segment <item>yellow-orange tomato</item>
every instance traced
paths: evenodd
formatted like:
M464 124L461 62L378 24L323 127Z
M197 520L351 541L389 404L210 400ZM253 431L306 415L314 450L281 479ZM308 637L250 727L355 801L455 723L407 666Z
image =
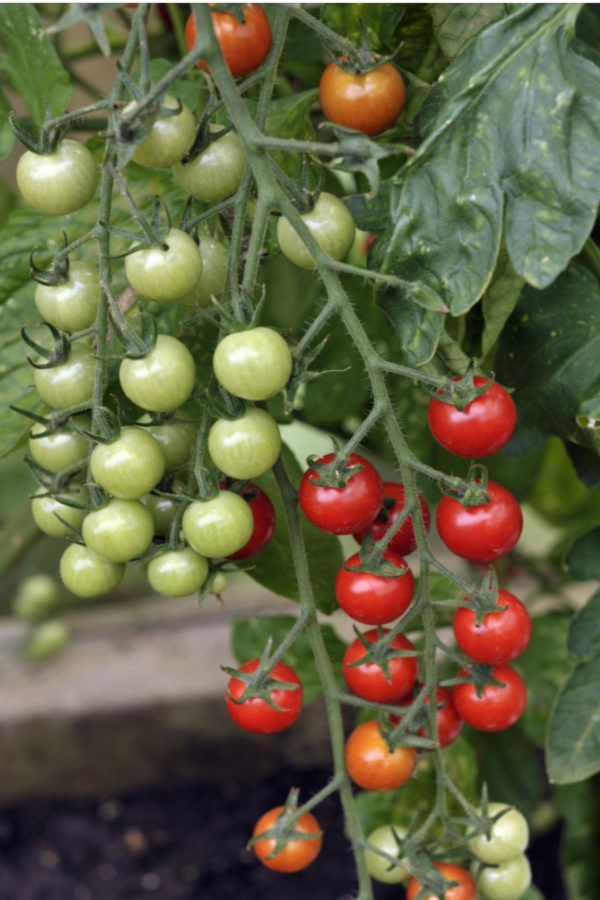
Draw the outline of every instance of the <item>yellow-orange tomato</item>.
M457 886L448 889L444 894L443 898L432 895L427 896L424 900L476 900L477 893L475 884L469 873L463 868L453 864L444 862L434 864L446 880L458 882ZM407 900L413 900L419 893L423 889L420 883L414 876L408 884L406 896Z
M276 842L275 838L265 838L256 842L252 846L257 857L265 866L275 871L287 873L297 872L305 868L315 860L321 850L322 844L321 830L318 822L312 814L307 812L300 816L294 824L294 830L309 835L316 835L311 839L294 840L292 837L274 857L269 858L275 848ZM270 810L261 817L255 825L253 836L255 837L273 828L277 820L286 811L283 805Z
M404 82L401 75L391 63L386 63L365 73L350 73L332 61L324 71L320 84L320 100L324 114L331 122L374 136L380 134L393 126L404 108L406 94Z
M211 12L213 26L225 60L234 78L246 76L262 65L268 54L271 44L272 38L269 20L260 4L246 4L243 8L244 23L231 13L216 11ZM187 20L185 31L186 46L190 51L195 44L197 31L193 13ZM197 64L205 71L210 71L205 62L201 61Z
M372 791L384 791L393 790L403 785L410 777L418 760L416 750L411 747L396 747L391 751L375 720L370 720L358 726L348 738L345 751L346 767L351 779L361 788Z

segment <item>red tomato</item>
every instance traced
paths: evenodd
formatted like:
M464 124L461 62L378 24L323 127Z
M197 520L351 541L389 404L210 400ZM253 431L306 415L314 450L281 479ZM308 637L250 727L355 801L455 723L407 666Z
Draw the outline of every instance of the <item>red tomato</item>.
M244 77L259 67L265 60L270 49L272 37L268 18L260 4L246 4L243 8L244 23L233 15L225 12L213 11L212 16L214 30L226 62L234 78ZM186 22L185 39L188 51L192 49L196 41L196 22L192 13ZM201 61L196 64L206 71L210 71L205 62Z
M300 816L293 826L294 830L309 835L314 835L313 839L290 839L280 851L274 857L270 858L276 846L276 838L265 838L254 843L252 847L259 860L268 868L275 871L286 873L292 873L304 869L314 861L320 852L322 845L321 830L318 821L308 812ZM274 827L279 819L285 812L285 806L279 806L265 813L257 822L252 836L256 837Z
M375 519L383 501L383 486L380 476L372 464L358 454L350 454L348 461L349 466L361 465L362 469L351 476L343 488L321 486L314 483L320 476L314 469L310 468L304 473L299 486L299 504L306 517L321 530L335 534L351 534L366 527ZM330 463L334 458L334 454L327 454L319 459L318 463Z
M363 572L349 571L344 566L339 570L335 584L335 592L340 607L353 619L367 625L385 625L400 617L410 604L414 593L414 577L405 559L387 549L382 557L404 571L403 575L396 577L389 577ZM346 561L345 566L356 566L361 564L360 554L356 553Z
M297 689L273 688L270 692L271 700L279 709L270 706L266 700L256 696L244 701L243 696L246 687L244 682L234 676L229 679L225 700L227 710L234 722L247 731L259 734L271 734L284 730L293 724L300 714L302 708L303 694L301 682L295 672L281 661L272 668L271 677L276 680L297 685ZM259 664L259 659L246 662L238 668L243 672L255 672Z
M519 503L507 489L492 481L488 481L487 489L490 499L488 503L468 508L452 497L444 495L437 509L436 518L437 527L441 538L448 548L458 556L476 562L487 562L502 556L509 552L516 544L522 531L523 519Z
M515 404L510 394L500 385L493 382L486 392L469 403L464 410L457 410L452 403L446 403L435 398L430 399L428 410L428 419L430 428L435 438L444 448L457 455L468 458L485 457L498 451L506 445L512 436L516 427L517 415ZM489 383L489 379L479 376L474 376L474 386L479 387Z
M320 99L324 114L332 122L364 133L370 136L378 135L393 126L403 109L406 97L405 86L401 75L391 63L385 63L365 73L351 73L332 62L326 67L320 82Z
M367 534L371 535L375 541L380 541L401 515L404 509L406 499L404 486L400 483L390 482L383 482L384 502L376 518L368 527L354 534L355 541L362 544ZM415 550L417 545L411 516L409 516L396 532L388 545L389 549L401 555L406 555ZM427 504L423 497L419 495L418 499L426 532L430 526L430 512Z
M247 502L253 515L254 525L252 535L246 544L235 553L228 556L227 558L236 560L245 559L257 554L265 548L273 536L275 528L275 512L272 502L266 493L256 485L249 483L243 487L242 496ZM221 484L221 489L225 489L225 484Z
M386 676L381 664L374 662L365 662L355 666L351 664L361 660L366 655L367 651L360 639L356 638L347 648L343 658L343 676L349 689L359 697L378 703L396 703L410 691L415 683L418 670L418 657L394 657L386 659L389 667L390 680ZM415 646L403 635L399 634L391 642L391 649L415 651ZM363 638L374 644L380 637L377 628L364 633ZM388 633L385 629L384 634Z
M503 730L514 724L524 712L527 700L526 686L522 678L512 667L505 665L493 666L492 676L500 682L502 686L489 685L484 688L480 697L477 696L476 688L473 683L455 685L452 689L453 702L460 717L469 725L479 730L490 732ZM470 674L464 669L457 672L457 678Z
M436 711L439 746L445 748L455 741L461 732L463 722L457 712L452 699L452 694L450 690L441 686L436 688ZM410 695L402 700L402 705L406 705L413 700L418 689L416 688ZM390 716L390 720L395 726L401 722L401 716ZM427 737L429 729L422 728L418 730L417 734L422 737ZM429 696L426 696L425 703L429 703Z
M440 872L446 881L458 881L458 885L445 891L444 897L439 900L476 900L477 896L476 885L470 874L463 868L451 863L443 862L437 862L433 864ZM412 877L407 886L406 900L413 900L423 888L417 879ZM428 895L424 900L438 900L437 895Z
M410 777L416 765L417 759L416 749L409 747L398 747L391 751L375 720L370 720L358 726L350 735L346 743L345 753L346 765L349 776L357 785L365 790L382 792L395 789L403 785Z
M493 665L507 663L518 657L526 648L530 640L532 627L529 613L521 601L510 592L500 588L498 592L498 605L507 607L504 611L486 613L480 626L476 626L476 615L474 609L463 606L457 608L454 615L453 624L454 634L459 648L476 662ZM467 597L464 602L469 603L471 598Z

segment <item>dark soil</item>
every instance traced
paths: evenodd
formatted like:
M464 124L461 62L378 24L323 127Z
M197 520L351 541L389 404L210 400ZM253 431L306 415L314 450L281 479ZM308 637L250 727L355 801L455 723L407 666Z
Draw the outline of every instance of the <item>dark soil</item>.
M328 773L318 772L281 772L267 783L233 784L229 787L201 785L175 791L153 790L121 798L108 798L100 802L32 802L15 809L0 811L0 900L201 900L353 900L356 885L351 855L344 834L338 799L334 795L319 806L317 815L325 834L323 850L318 860L307 871L294 875L283 875L266 870L245 847L257 819L267 810L282 803L291 785L302 787L301 801L325 785ZM566 900L557 870L559 832L555 832L533 846L529 854L534 871L534 880L547 900ZM378 885L375 890L377 900L400 900L402 888Z

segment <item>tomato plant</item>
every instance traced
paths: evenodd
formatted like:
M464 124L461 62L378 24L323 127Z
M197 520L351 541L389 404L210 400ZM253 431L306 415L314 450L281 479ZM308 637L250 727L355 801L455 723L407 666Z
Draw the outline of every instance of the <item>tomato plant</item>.
M340 606L353 619L367 625L384 625L400 617L409 606L413 598L415 582L412 572L403 558L390 551L385 551L383 558L397 570L398 575L382 575L364 571L352 571L361 564L360 554L356 554L349 558L337 574L335 585L336 596Z
M244 696L247 689L245 683L235 676L230 677L225 698L227 711L235 723L245 730L256 734L271 734L284 730L294 723L302 711L303 697L302 684L294 670L280 661L273 666L269 676L275 682L281 682L292 687L278 687L275 683L269 691L269 699L257 696ZM257 671L260 660L251 660L240 667L239 672L250 673Z
M330 121L372 136L380 134L393 126L404 108L406 93L404 82L399 72L390 62L365 72L350 72L332 61L325 70L320 80L319 95L323 112Z
M206 557L226 557L239 550L247 544L253 534L254 520L251 512L245 501L237 494L231 491L219 491L214 498L203 501L197 500L191 503L184 512L182 523L183 532L187 541L196 552Z
M397 747L391 750L376 721L370 720L358 726L350 735L346 742L345 751L346 766L349 776L357 785L365 790L381 792L394 790L406 783L414 771L418 755L413 747Z
M64 215L80 209L88 203L94 195L98 179L96 163L92 155L84 144L68 139L63 141L53 153L39 154L28 151L21 156L18 163L16 176L18 186L25 200L38 211L48 215Z
M230 131L215 140L197 156L192 159L179 162L173 166L173 176L178 186L186 193L198 200L208 203L216 203L234 194L240 186L246 166L246 157L237 133ZM215 126L210 129L218 134L222 129Z
M138 165L154 168L167 168L176 164L187 154L193 143L196 135L197 125L194 115L187 105L182 103L172 96L168 95L162 99L161 107L166 111L178 110L177 114L170 114L156 120L153 124L149 134L133 151L132 158Z
M406 493L403 484L391 482L383 482L384 500L381 508L375 519L369 526L354 534L355 539L362 544L367 534L370 534L374 541L378 541L382 539L402 515L406 504ZM402 556L414 551L417 546L412 517L408 516L395 531L387 547ZM418 500L425 530L428 531L430 526L430 513L428 504L420 494Z
M428 408L428 422L434 437L444 448L457 455L472 458L489 456L503 448L513 435L517 421L517 411L511 395L498 383L492 382L484 393L466 405L463 410L458 409L451 403L442 401L434 397L430 400ZM490 383L486 378L476 375L473 381L475 387L481 387Z
M159 593L171 597L183 597L194 593L202 587L206 580L209 571L208 560L188 547L182 549L168 551L151 559L146 568L146 577L152 588Z
M445 880L457 882L457 884L444 892L444 900L476 900L477 895L476 886L471 876L466 870L459 866L451 863L443 862L434 863L436 869L438 870ZM408 884L406 895L408 900L413 900L419 894L422 889L420 882L415 878L411 878ZM434 895L429 895L425 900L435 900Z
M368 835L367 839L369 844L391 857L396 857L399 864L395 866L383 856L370 849L365 850L365 859L370 876L375 880L383 883L392 884L406 883L410 876L407 867L407 860L400 857L398 852L400 843L407 835L406 829L389 824L378 827Z
M389 671L387 675L384 665L371 661L360 662L367 654L369 649L363 642L374 644L378 639L380 634L376 628L363 634L361 638L356 639L347 647L343 660L343 676L349 689L358 696L376 703L396 703L409 693L416 681L418 668L417 656L393 656L384 660ZM414 651L414 646L410 640L400 634L393 638L389 645L391 650Z
M498 606L505 607L503 611L487 613L478 626L475 610L463 605L456 610L453 621L453 629L458 646L474 661L493 665L510 662L522 654L529 643L532 629L530 616L522 602L510 592L500 588L498 592Z
M246 76L262 65L268 54L271 44L271 30L268 18L260 4L245 4L240 15L227 12L213 11L211 15L216 37L226 62L234 78ZM193 13L187 20L185 30L185 38L188 49L192 48L196 41L197 28ZM201 61L197 64L206 71L210 71L206 63Z
M180 301L194 289L200 280L202 272L202 261L197 246L192 238L180 229L172 228L165 237L162 246L152 246L134 250L125 260L125 271L131 287L144 298L160 302Z
M239 419L218 419L211 427L208 440L208 449L213 463L223 474L235 479L246 480L256 478L268 471L276 462L281 450L281 438L277 424L268 412L256 407L249 407Z
M355 239L355 224L349 211L342 201L331 193L323 192L319 196L312 210L301 215L304 224L324 252L336 260L341 260L347 255ZM278 220L277 236L282 253L291 261L302 268L311 269L315 267L316 263L311 253L307 248L304 241L287 218L283 217Z
M44 320L59 329L70 332L82 331L93 324L97 316L99 295L98 270L95 266L82 262L71 262L66 279L55 285L51 284L38 283L35 290L35 305Z
M503 556L513 549L520 537L523 525L523 517L519 504L513 495L501 485L490 481L486 488L490 500L480 505L467 507L463 506L460 501L451 496L444 496L439 503L436 514L437 527L441 538L448 548L458 556L476 562L487 562Z
M482 897L488 900L520 900L531 884L531 868L527 857L523 854L519 854L495 866L482 868L477 878L477 887Z
M478 834L470 839L468 843L469 850L480 860L491 865L497 865L523 853L529 844L529 829L527 821L520 811L505 804L496 802L487 804L487 815L491 817L503 814L495 820L491 827L489 840L485 834Z
M213 356L213 369L220 384L233 395L248 400L259 401L268 399L281 391L288 381L292 370L292 357L288 346L284 339L272 329L259 327L245 332L232 333L219 342Z
M154 533L153 520L150 512L140 501L114 498L103 507L88 513L82 524L82 535L86 545L104 559L115 563L126 562L143 554L151 544Z
M381 479L375 467L363 457L352 453L347 460L347 468L340 466L339 486L330 486L320 483L322 479L318 469L309 467L302 477L299 488L299 503L302 511L312 524L324 531L336 534L350 534L370 524L378 513L383 497L383 487ZM315 461L322 466L334 462L334 454L327 454Z
M466 723L479 730L492 732L506 729L518 721L525 709L527 698L526 686L522 678L512 667L505 665L498 665L493 667L491 674L500 684L490 684L484 687L479 696L474 683L459 684L453 687L452 694L454 705L458 714ZM457 677L461 677L469 674L464 670L460 670Z
M126 396L140 408L155 412L162 412L175 409L187 401L192 393L196 378L196 369L193 356L183 343L170 335L159 334L152 350L140 359L124 359L121 363L119 371L119 381Z
M145 429L133 426L126 426L115 440L98 444L94 447L90 459L90 471L97 484L114 497L127 500L139 499L158 484L164 473L165 461L160 445Z
M267 837L258 840L252 845L255 853L260 862L268 868L278 872L289 873L301 871L313 862L320 853L322 846L322 838L319 824L313 815L307 812L300 816L294 823L294 830L309 837L297 839L291 838L276 853L276 839ZM285 807L281 806L273 809L264 814L256 823L253 834L256 839L274 827L279 819L284 813Z

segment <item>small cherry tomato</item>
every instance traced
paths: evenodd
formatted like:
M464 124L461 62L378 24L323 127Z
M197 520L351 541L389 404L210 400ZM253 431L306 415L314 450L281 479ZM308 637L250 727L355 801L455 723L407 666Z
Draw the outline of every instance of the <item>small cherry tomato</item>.
M47 494L47 488L40 486L33 495L31 507L33 519L40 530L51 537L69 537L73 535L72 529L80 529L85 516L85 511L61 502L59 498ZM76 500L82 500L81 496L75 496Z
M154 525L151 513L139 500L125 500L113 498L103 507L88 513L82 524L82 536L87 546L104 559L115 563L126 562L142 555L151 544L154 534Z
M383 498L383 484L376 468L363 457L356 454L350 454L347 462L350 467L361 465L362 469L351 475L343 487L328 487L314 483L320 478L317 470L309 467L301 479L298 498L301 509L309 521L323 531L335 534L350 534L368 526L374 519L380 509ZM316 461L323 464L330 463L334 458L334 454L327 454Z
M243 415L233 420L221 418L214 423L209 432L208 445L209 454L216 467L225 475L237 480L246 480L257 478L271 468L278 459L281 448L281 438L277 424L269 413L259 408L253 407L247 409Z
M401 484L393 482L383 482L384 502L376 518L368 527L354 534L355 541L362 544L369 533L375 542L381 540L402 514L406 503L405 487ZM387 548L402 556L414 551L417 545L411 516L410 515L396 531ZM425 530L428 531L430 526L430 513L428 505L420 494L418 499Z
M240 139L234 131L230 131L211 143L208 147L192 160L177 163L173 168L173 175L176 183L186 194L206 203L216 203L234 194L241 184L247 161ZM224 129L211 125L210 130L216 132Z
M448 548L458 556L476 562L488 562L507 554L516 544L521 534L523 523L522 511L517 500L507 489L493 481L489 481L487 487L489 502L478 506L464 507L456 498L444 496L438 506L436 516L437 527L441 538Z
M65 586L74 594L82 598L90 598L103 595L116 588L121 581L125 572L125 564L111 562L101 557L89 548L78 544L72 544L64 552L60 561L60 576Z
M215 34L226 62L234 79L243 77L251 73L262 65L269 52L272 38L269 20L260 4L245 4L242 11L244 21L240 21L234 14L214 10L211 15ZM193 13L187 20L185 30L185 41L188 52L195 46L197 32L196 23ZM209 68L202 60L196 64L205 71L210 72Z
M479 627L476 623L476 615L474 609L463 606L456 608L453 621L453 630L458 645L463 652L476 662L493 665L511 662L524 652L530 640L532 628L529 613L521 601L510 592L500 588L498 592L498 605L506 607L503 611L486 613ZM470 598L466 597L465 602L469 602Z
M294 830L307 835L315 835L310 839L299 839L290 838L283 848L274 856L272 856L276 846L276 838L266 837L257 841L251 846L258 859L268 868L274 871L285 873L291 873L301 871L313 862L319 854L322 847L321 829L318 822L311 813L307 812L299 817L294 824ZM258 837L275 826L278 819L285 814L285 807L279 806L264 814L258 821L254 829L253 836Z
M178 301L181 305L201 307L211 306L212 298L221 299L225 286L227 274L228 249L222 244L208 235L201 235L199 249L202 261L202 274L200 280L190 294Z
M469 403L464 410L457 410L454 405L434 398L430 400L428 408L428 419L430 428L435 438L444 448L457 455L469 458L484 457L495 453L504 447L513 435L517 420L516 407L510 394L499 383L493 382L487 391ZM474 387L480 387L490 382L483 376L474 376Z
M69 430L67 426L53 432L47 432L47 427L41 423L35 423L31 429L28 445L28 449L31 456L40 466L50 472L55 474L78 464L86 460L89 452L89 442L87 438L78 432ZM77 420L81 426L89 428L90 424L89 416L82 417Z
M408 863L407 859L399 856L397 837L401 841L405 839L408 830L400 826L390 824L378 827L367 836L368 843L390 856L395 857L398 862L395 866L388 860L371 849L365 849L365 860L369 874L374 880L384 883L391 884L406 883L411 876L406 867Z
M125 426L117 439L109 443L96 445L90 457L90 471L96 483L111 495L120 499L139 499L155 487L163 476L165 468L164 456L159 443L145 429L134 426Z
M492 668L492 677L501 682L501 686L491 685L485 686L480 697L478 697L475 685L471 683L458 684L451 689L454 705L459 716L469 725L478 730L489 732L499 731L510 727L520 718L526 708L527 694L525 683L519 674L509 665L497 665ZM462 677L470 674L465 670L460 670L456 677Z
M463 868L453 864L444 862L437 862L433 864L440 872L445 880L459 882L456 886L445 891L443 899L433 895L428 895L424 900L477 900L477 893L475 883L470 874ZM408 883L406 895L406 900L414 900L423 888L420 883L414 876Z
M37 284L34 297L37 309L44 320L60 330L70 332L82 331L93 324L97 315L99 299L99 273L96 267L84 262L70 262L67 280L57 285Z
M162 107L168 110L180 109L179 113L157 119L152 126L150 133L144 141L136 146L132 155L132 159L141 166L155 168L169 168L182 159L187 153L194 142L197 129L197 124L194 115L187 105L178 101L174 96L166 95L161 102Z
M349 689L358 696L376 703L395 703L411 691L416 681L418 669L418 658L414 656L398 656L388 658L389 680L384 669L378 662L359 662L368 652L360 639L356 638L347 648L343 657L342 674ZM415 650L414 644L400 633L392 640L390 647L395 650ZM363 634L362 639L374 644L379 638L379 630L373 629ZM383 630L383 635L387 634L388 630ZM359 665L352 665L358 661Z
M292 725L300 715L303 701L303 694L301 682L294 670L282 662L276 662L269 677L277 681L293 684L296 688L288 689L281 687L274 687L269 692L271 701L275 704L274 708L265 699L258 697L243 698L246 686L242 680L234 676L230 677L225 698L227 711L235 723L248 732L259 734L271 734L284 730ZM238 668L242 672L255 673L261 660L256 659L246 662Z
M287 343L281 335L272 329L260 326L249 330L229 334L218 343L213 356L213 367L217 380L231 394L246 400L259 401L266 400L278 394L288 382L292 371L292 355Z
M346 743L345 753L346 765L349 776L357 785L365 790L382 792L399 788L409 779L416 765L417 753L413 747L396 747L391 752L376 720L370 720L358 726L350 735Z
M205 557L214 558L226 557L245 546L252 535L254 524L253 516L247 503L237 494L231 491L220 491L215 497L207 501L196 500L191 503L184 512L182 520L182 529L186 540L195 551Z
M17 184L25 200L38 211L50 215L63 215L79 210L89 202L94 195L98 178L98 172L96 162L86 146L76 141L65 139L54 153L42 155L28 150L19 159L16 172Z
M197 422L185 420L194 414L194 410L183 407L179 410L175 410L173 418L169 418L162 422L151 424L151 416L147 413L137 419L137 424L144 426L145 430L153 436L162 449L165 461L165 468L169 470L185 464L190 460L195 445L197 432ZM183 421L176 421L179 417Z
M455 741L461 732L463 723L455 708L450 690L439 685L436 689L436 715L439 746L445 748ZM428 737L429 726L418 728L417 734L422 737ZM402 705L406 705L414 699L417 687L413 692L403 700ZM401 717L393 715L389 719L395 726L400 723ZM429 703L429 695L425 699L425 703Z
M319 88L321 105L325 115L331 122L374 136L380 134L393 126L404 108L406 93L403 78L392 63L385 63L364 73L351 73L331 61L322 75Z
M139 249L125 257L125 272L131 287L144 298L158 302L176 302L186 297L196 286L202 274L202 260L195 242L191 236L179 229L171 228L164 240L164 246L152 246Z
M168 334L158 334L154 348L141 358L122 360L119 370L119 381L126 396L139 407L154 412L163 412L175 409L187 401L192 393L196 378L196 368L193 356L187 347L179 340Z
M312 210L302 215L302 219L316 241L324 252L335 260L342 260L350 250L354 242L356 228L351 214L345 204L336 196L322 191ZM277 222L277 237L282 253L291 261L300 267L308 269L315 269L315 260L294 228L283 215Z
M51 407L55 409L66 409L88 403L94 397L96 364L92 349L88 345L73 343L70 349L69 355L65 362L48 368L35 368L34 373L34 384L41 398Z
M239 550L229 555L228 559L239 560L249 558L261 552L267 545L273 536L275 529L275 510L269 497L262 489L252 483L248 483L243 487L242 495L249 507L253 517L254 523L252 535L246 544Z
M170 526L179 505L177 501L170 497L164 497L157 494L149 493L139 499L150 512L153 518L155 535L160 536L167 536Z
M346 568L361 565L361 559L358 553L349 558L337 574L335 585L335 592L340 607L353 619L366 625L385 625L400 617L410 605L413 597L415 584L413 574L405 560L397 554L387 550L383 555L384 559L391 563L404 573L395 577L390 577L364 572L351 571Z
M504 810L503 815L495 821L491 827L489 840L485 834L479 834L467 841L469 849L479 860L492 865L498 865L524 852L529 842L529 827L526 819L517 809L506 804L496 802L487 804L487 814L492 817Z
M209 565L205 557L198 554L191 548L187 547L180 550L171 550L151 559L146 568L146 576L149 583L154 590L165 596L177 598L193 594L201 588L208 577Z
M531 868L527 857L521 853L495 866L483 867L477 875L477 887L483 900L521 900L531 883Z

